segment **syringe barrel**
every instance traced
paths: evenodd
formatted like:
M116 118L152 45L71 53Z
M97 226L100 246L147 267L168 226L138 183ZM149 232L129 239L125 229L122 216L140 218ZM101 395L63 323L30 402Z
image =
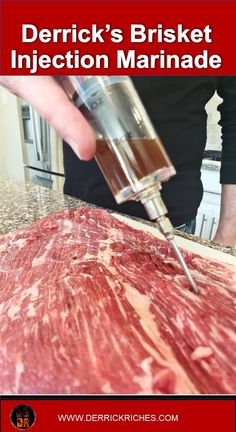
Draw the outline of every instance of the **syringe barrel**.
M121 203L129 200L139 199L139 193L156 184L159 189L161 182L166 181L175 174L175 170L166 152L156 131L153 126L136 90L130 78L126 76L71 76L64 78L63 85L69 95L79 109L90 124L94 131L97 143L96 160L117 202Z

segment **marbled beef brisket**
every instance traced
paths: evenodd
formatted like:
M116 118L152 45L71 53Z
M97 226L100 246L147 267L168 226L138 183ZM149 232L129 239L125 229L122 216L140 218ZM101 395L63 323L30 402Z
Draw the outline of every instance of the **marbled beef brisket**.
M205 393L236 393L236 282L234 269L184 251L185 258L201 290L201 295L197 296L188 291L186 279L167 244L144 232L135 230L114 218L105 211L84 208L58 213L47 217L24 229L0 237L0 393L24 393L29 394L64 393L180 393L184 394Z

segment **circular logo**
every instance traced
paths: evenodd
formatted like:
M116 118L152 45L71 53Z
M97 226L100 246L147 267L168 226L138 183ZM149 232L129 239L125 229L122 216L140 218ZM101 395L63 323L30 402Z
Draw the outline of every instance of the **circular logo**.
M31 428L34 425L35 421L35 413L33 409L30 406L26 405L17 405L12 411L10 415L10 420L13 426L19 430L27 430Z

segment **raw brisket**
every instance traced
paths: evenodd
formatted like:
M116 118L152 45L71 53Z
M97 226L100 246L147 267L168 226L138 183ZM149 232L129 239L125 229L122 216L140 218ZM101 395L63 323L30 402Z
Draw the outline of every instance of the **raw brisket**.
M102 210L83 208L50 215L27 228L0 237L0 394L115 393L155 394L236 393L236 288L235 269L184 251L184 255L202 293L198 296L189 292L187 282L172 252L166 242L158 240L150 234L131 228Z

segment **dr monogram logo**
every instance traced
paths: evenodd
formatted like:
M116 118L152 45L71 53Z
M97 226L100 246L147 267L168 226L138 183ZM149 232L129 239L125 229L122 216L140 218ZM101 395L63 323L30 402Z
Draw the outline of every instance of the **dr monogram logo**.
M11 423L16 429L21 430L27 430L31 428L34 425L36 418L34 410L29 406L27 405L19 405L15 407L14 407L12 411L11 410L10 419Z

